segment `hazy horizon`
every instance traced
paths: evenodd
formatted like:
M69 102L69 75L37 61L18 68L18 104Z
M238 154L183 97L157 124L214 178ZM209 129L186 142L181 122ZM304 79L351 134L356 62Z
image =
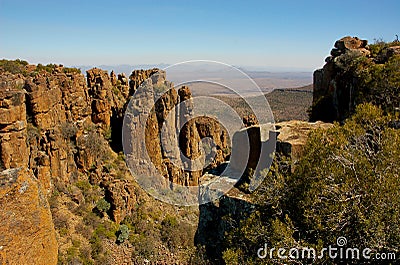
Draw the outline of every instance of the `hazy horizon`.
M222 65L215 66L214 62L198 62L194 65L195 60L191 63L186 63L175 65L160 64L158 65L118 65L114 66L110 65L100 65L95 67L105 70L109 73L113 70L116 74L125 73L128 77L133 70L142 69L158 68L166 71L167 79L177 85L184 81L199 79L199 75L204 77L211 78L216 81L224 78L225 74L222 68L218 68ZM226 78L235 83L241 90L244 93L250 94L254 92L251 88L247 87L245 80L247 75L258 85L263 92L269 92L277 88L293 88L305 86L312 83L313 71L283 71L249 70L242 67L232 66L246 74L239 78L236 76ZM94 66L74 66L80 68L83 74ZM211 88L208 92L215 94L216 90Z

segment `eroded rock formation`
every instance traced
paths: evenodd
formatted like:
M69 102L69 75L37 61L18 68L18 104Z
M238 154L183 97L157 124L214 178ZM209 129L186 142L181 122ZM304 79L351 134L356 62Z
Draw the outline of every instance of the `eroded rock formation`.
M105 138L114 143L118 152L122 150L121 137L123 116L130 97L141 83L155 73L157 69L134 71L129 79L123 74L115 75L96 68L87 71L87 78L76 71L70 71L62 66L57 66L44 70L32 65L27 65L24 70L24 74L12 74L0 68L0 165L1 179L0 192L2 211L2 231L0 237L0 264L57 264L57 244L51 215L47 201L55 187L64 190L86 175L93 184L100 185L104 190L107 200L111 203L110 216L117 223L121 222L136 206L136 186L127 180L106 172L102 169L111 151ZM81 191L72 188L69 192L73 202L79 204L85 201ZM154 117L155 124L158 124L157 117Z
M204 169L218 166L229 155L227 134L217 121L209 117L196 117L193 111L193 100L189 87L183 86L177 91L170 82L166 81L165 72L159 71L143 83L135 92L135 96L128 107L129 112L124 123L128 125L124 133L131 139L124 139L129 165L140 175L162 175L164 179L176 184L187 186L194 186L198 184ZM211 159L210 163L206 164L207 158ZM205 152L206 145L211 149ZM168 183L160 183L162 187Z

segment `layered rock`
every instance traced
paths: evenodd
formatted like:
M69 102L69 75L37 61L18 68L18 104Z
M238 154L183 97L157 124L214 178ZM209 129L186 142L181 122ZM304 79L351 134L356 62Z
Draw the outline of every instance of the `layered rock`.
M201 151L200 142L201 139L196 126L196 121L192 118L194 118L193 108L194 108L192 96L189 87L183 85L178 91L179 96L181 104L179 110L179 121L181 129L180 128L179 146L182 151L182 157L183 163L185 168L190 169L185 172L185 181L184 185L198 185L202 172L203 166L205 161Z
M135 92L135 97L130 101L124 121L125 125L123 129L124 137L124 151L127 155L127 162L131 169L140 176L143 175L147 175L151 176L156 174L156 170L162 171L162 157L160 143L158 123L156 113L151 110L154 105L154 95L153 86L151 80L147 79Z
M76 71L71 71L61 66L52 66L43 70L33 66L26 66L26 75L16 75L2 71L0 77L0 170L8 169L1 174L0 196L3 209L2 224L3 230L0 234L0 263L11 264L52 264L57 262L57 244L55 240L51 217L46 201L56 185L58 189L69 189L72 202L79 205L86 200L80 190L73 185L78 180L88 177L90 182L103 188L107 201L111 203L110 216L118 224L137 207L136 187L130 178L107 173L103 168L106 161L112 153L104 136L112 130L111 139L113 144L121 142L122 118L130 98L145 80L151 84L151 90L145 91L137 103L138 110L146 104L154 108L146 122L143 151L150 154L158 170L173 182L186 185L197 184L198 177L192 182L184 181L184 172L180 164L169 158L180 157L177 131L178 115L175 111L179 98L177 91L173 90L160 97L159 93L173 86L165 80L165 71L157 75L158 69L134 71L129 79L123 74L108 73L99 69L92 69L87 72L87 78ZM203 134L217 135L216 131L202 128ZM168 129L165 135L160 133L163 125ZM197 130L198 123L194 123L193 132ZM9 217L11 213L15 222ZM191 133L183 136L190 137ZM29 168L29 173L24 171Z
M0 212L0 264L39 264L48 265L53 264L57 264L57 256L58 250L55 231L49 206L40 184L32 174L23 168L14 168L0 172L0 206L2 210Z
M86 80L84 75L76 71L70 71L62 66L53 66L42 71L37 66L27 65L25 75L15 75L2 71L0 77L0 112L1 116L0 125L0 170L21 167L30 168L41 185L44 194L50 194L55 184L65 186L70 184L77 180L78 172L86 172L96 164L102 163L103 156L108 152L108 143L104 140L103 135L114 126L115 135L114 143L121 141L122 119L125 109L131 95L130 89L135 90L141 81L156 70L145 70L135 71L130 78L131 82L130 87L128 78L123 74L109 76L106 72L99 69L92 69L88 71ZM116 211L126 207L117 200L113 200Z
M79 129L82 133L83 128L91 124L90 115L91 115L90 100L88 93L84 76L76 73L70 74L64 73L63 67L56 67L51 74L44 71L30 77L26 78L24 87L27 93L27 113L30 123L28 129L28 142L30 149L30 153L29 166L33 171L44 187L50 192L53 180L69 183L72 176L76 174L77 168L75 161L75 148L69 144L71 139L76 139Z

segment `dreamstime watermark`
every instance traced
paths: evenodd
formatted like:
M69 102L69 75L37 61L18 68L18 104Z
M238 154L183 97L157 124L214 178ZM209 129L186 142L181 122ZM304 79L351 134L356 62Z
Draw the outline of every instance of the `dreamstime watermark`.
M152 196L165 202L177 205L200 205L217 199L228 192L237 182L246 170L247 163L250 158L250 139L245 130L241 113L218 96L225 95L235 98L252 113L260 125L260 144L256 147L261 149L258 161L252 161L258 171L268 169L271 164L276 142L274 122L274 118L264 93L250 77L238 68L219 62L199 60L179 63L154 73L137 88L126 109L123 124L123 147L127 165L138 184ZM227 152L215 143L220 141L215 134L207 133L211 128L203 129L203 135L198 143L187 142L198 140L193 124L197 120L206 117L216 122L227 132L223 137L229 140L230 152L230 160L220 173L209 178L203 178L196 183L200 173L209 166L218 153ZM250 178L249 191L255 190L266 174L255 174ZM182 142L181 136L189 138Z
M396 260L396 253L392 252L377 252L369 248L359 249L361 248L347 246L347 238L342 236L337 238L336 245L330 245L321 249L306 247L280 248L274 248L276 247L268 248L267 244L257 250L257 254L258 258L263 259L299 260L304 260L308 259L317 260L322 260L327 258L337 260L343 260L341 261L350 260Z

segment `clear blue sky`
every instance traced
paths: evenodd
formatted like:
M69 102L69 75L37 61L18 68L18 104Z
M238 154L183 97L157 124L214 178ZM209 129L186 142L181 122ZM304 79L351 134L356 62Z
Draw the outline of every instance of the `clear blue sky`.
M106 1L98 0L40 1L0 0L0 58L14 59L19 58L27 60L32 63L62 63L66 65L97 65L174 63L194 59L208 59L241 66L312 69L322 66L335 40L347 35L358 36L372 41L377 37L391 42L396 34L400 35L400 1L349 1L283 1L220 1L216 0L176 1Z

